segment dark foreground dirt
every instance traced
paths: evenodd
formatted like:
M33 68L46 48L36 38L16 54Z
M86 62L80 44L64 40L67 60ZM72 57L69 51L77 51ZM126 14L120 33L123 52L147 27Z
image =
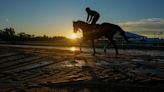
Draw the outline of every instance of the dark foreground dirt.
M90 52L86 52L80 53L78 51L62 50L57 49L33 48L12 47L4 46L0 46L0 92L163 92L164 88L164 56L162 55L157 56L149 55L139 55L134 53L136 52L126 53L127 52L122 53L117 57L115 57L115 54L110 52L107 54L100 53L93 57Z

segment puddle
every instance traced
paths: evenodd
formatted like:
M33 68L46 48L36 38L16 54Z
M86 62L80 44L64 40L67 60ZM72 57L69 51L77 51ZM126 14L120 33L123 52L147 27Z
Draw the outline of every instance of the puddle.
M98 61L94 64L101 66L120 66L125 65L132 64L132 62L126 62L116 61L112 62L104 61Z
M157 75L161 76L161 74L164 78L164 72L160 69L150 65L138 63L138 65L136 66L137 67L132 70L129 70L132 72L139 75Z
M158 69L146 69L142 67L138 68L137 68L133 70L130 71L138 75L156 75L163 76L164 78L164 72L163 72Z
M56 67L59 68L72 67L81 67L86 65L85 61L83 60L67 60L69 61L64 61L60 63L57 64Z
M138 62L143 62L145 60L141 59L131 59L131 61Z
M70 51L75 52L73 51L77 51L80 50L76 47L70 47Z

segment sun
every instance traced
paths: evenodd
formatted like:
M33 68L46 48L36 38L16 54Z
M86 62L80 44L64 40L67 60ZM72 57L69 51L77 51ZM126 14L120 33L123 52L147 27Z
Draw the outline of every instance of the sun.
M69 35L71 36L68 38L72 39L76 39L77 38L77 34L73 33Z

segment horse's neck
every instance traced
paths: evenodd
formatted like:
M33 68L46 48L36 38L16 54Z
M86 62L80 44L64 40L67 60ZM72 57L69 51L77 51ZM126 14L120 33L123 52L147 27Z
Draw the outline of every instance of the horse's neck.
M89 25L83 23L83 25L82 23L80 29L81 27L81 30L85 31L89 30Z

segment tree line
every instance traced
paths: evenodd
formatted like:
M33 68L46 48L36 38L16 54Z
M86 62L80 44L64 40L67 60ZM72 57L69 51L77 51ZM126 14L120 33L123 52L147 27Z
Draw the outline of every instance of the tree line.
M0 30L0 40L5 41L52 41L61 40L68 39L66 37L62 36L57 36L49 37L45 35L41 36L37 36L25 33L25 32L16 33L14 29L15 28L10 28L12 27L8 28L4 28L3 30Z

